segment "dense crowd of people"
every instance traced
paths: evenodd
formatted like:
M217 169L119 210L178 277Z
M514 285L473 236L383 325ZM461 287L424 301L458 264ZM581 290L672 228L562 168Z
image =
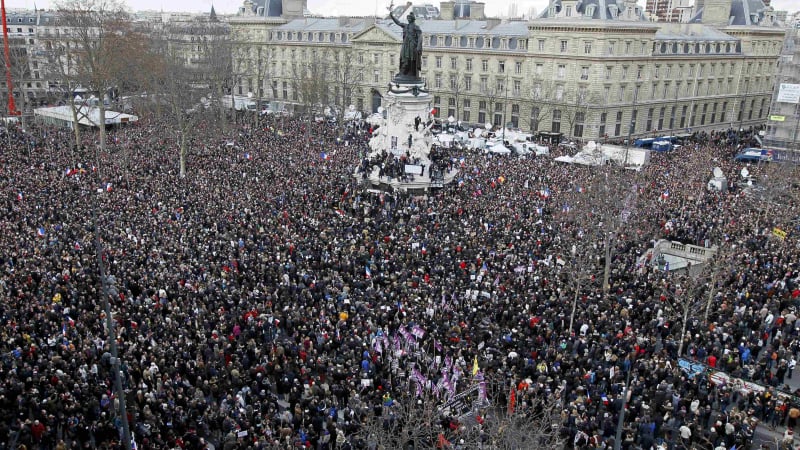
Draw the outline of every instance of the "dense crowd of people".
M728 449L746 446L756 427L793 426L800 412L785 387L795 368L800 327L795 308L800 292L800 256L794 230L798 197L790 190L779 200L747 195L733 147L714 136L667 154L656 154L641 172L562 165L547 157L521 159L472 153L453 155L449 163L461 167L458 181L424 196L366 190L355 173L368 154L365 136L343 137L335 125L265 118L255 125L200 125L192 131L186 178L180 178L176 136L160 123L142 123L109 132L107 150L97 151L97 135L85 131L82 148L75 148L72 132L47 128L16 131L0 140L3 219L0 232L0 447L33 449L120 448L119 398L112 368L120 367L131 432L139 449L260 449L493 448L492 423L527 414L550 423L564 448L614 448L619 414L625 410L622 449ZM661 238L720 248L717 260L695 279L641 262L648 249ZM746 390L679 367L680 356L765 388ZM466 418L440 406L475 386L480 400ZM717 165L732 183L728 192L707 191L706 183ZM409 405L435 412L436 422L422 424L407 415ZM774 166L752 165L747 169L756 180L775 179ZM611 231L608 289L604 289L604 244ZM114 323L118 362L107 340L108 323ZM402 426L425 428L412 439L400 439ZM541 437L519 436L520 448L534 448ZM776 226L788 232L781 240L772 232Z

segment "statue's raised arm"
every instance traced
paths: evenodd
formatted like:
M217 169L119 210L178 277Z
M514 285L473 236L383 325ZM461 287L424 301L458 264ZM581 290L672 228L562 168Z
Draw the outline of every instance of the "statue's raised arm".
M396 24L402 28L406 28L405 27L407 24L400 22L393 14L390 7L389 15L390 17L394 22Z

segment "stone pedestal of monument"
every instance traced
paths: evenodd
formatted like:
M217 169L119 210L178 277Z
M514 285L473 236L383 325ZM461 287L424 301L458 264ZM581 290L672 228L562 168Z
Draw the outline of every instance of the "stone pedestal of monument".
M432 176L431 166L438 167L435 161L431 161L431 149L434 139L430 129L434 122L431 108L432 96L428 93L422 80L399 75L394 77L384 97L384 106L377 116L373 116L368 120L376 130L369 142L370 150L368 159L374 162L380 162L383 166L374 165L367 171L366 178L373 186L413 192L427 191L433 187L441 187L454 179L457 170L434 170ZM394 169L392 174L386 168L387 162ZM402 169L398 174L398 167Z

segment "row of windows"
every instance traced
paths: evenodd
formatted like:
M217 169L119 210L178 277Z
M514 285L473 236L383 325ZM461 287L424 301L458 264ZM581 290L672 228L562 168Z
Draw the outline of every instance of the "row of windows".
M445 35L441 36L433 34L429 36L425 36L423 42L424 46L437 47L468 48L482 49L484 48L498 50L525 50L527 47L526 39L522 39L514 37L508 37L458 36Z
M660 54L664 55L675 54L722 54L741 53L741 42L731 43L690 43L668 42L653 42L653 54Z
M500 37L437 35L433 34L423 38L425 47L466 48L504 50L527 50L527 39L512 37ZM695 54L736 54L741 53L741 42L708 42L704 43L676 42L652 42L652 53L664 55ZM278 41L347 43L350 34L342 32L315 32L275 31L269 33L269 39ZM619 54L632 55L638 49L638 54L647 54L648 40L638 42L609 40L606 44L606 54L611 55ZM556 39L556 50L560 53L569 53L571 48L571 41L567 39ZM585 40L579 42L584 54L591 55L594 48L594 41ZM537 39L537 50L544 53L548 50L547 39ZM778 42L762 42L764 51L771 45L773 51L777 51Z
M727 76L731 81L737 70L735 63L715 63L654 65L650 67L650 79L665 79L690 77L694 78ZM606 66L602 75L605 81L634 79L639 80L647 79L647 66L643 65L629 66ZM511 73L522 76L524 69L524 61L515 61L480 59L480 72L488 72L493 68L497 74ZM443 69L448 68L453 71L459 71L472 72L474 68L472 57L462 61L456 57L447 58L438 55L433 57L433 69ZM745 74L757 73L770 76L772 66L748 62L746 68ZM566 79L570 77L569 65L565 63L553 62L554 69L553 74L556 79ZM592 72L590 65L580 65L578 77L582 81L588 81ZM543 78L545 73L545 63L540 63L533 61L534 77ZM423 71L431 68L428 63L429 57L423 55L422 64ZM378 63L379 59L375 59L373 63ZM617 70L617 78L613 77ZM364 62L360 55L359 61Z
M497 73L502 74L506 73L506 68L513 68L513 73L520 75L523 71L523 61L514 61L513 65L503 60L496 61L496 69ZM454 70L460 70L459 58L455 57L449 57L449 69ZM444 56L434 56L434 68L439 69L443 68ZM464 62L464 70L470 73L473 69L473 58L467 58ZM481 62L481 70L488 73L490 64L489 59L483 59ZM428 57L423 55L422 64L423 69L428 68Z
M332 43L336 42L345 43L350 39L348 33L320 32L312 32L277 31L269 33L269 40L287 41L328 42Z
M690 105L677 105L646 108L646 121L637 122L640 110L634 109L631 113L629 130L623 130L623 110L616 111L613 122L609 123L609 112L601 112L599 118L598 136L619 136L629 131L634 134L676 129L725 123L729 113L729 101ZM537 105L530 108L530 131L539 131L549 117L551 132L562 132L562 124L575 127L571 130L572 137L583 137L588 110L564 110L558 109L544 110ZM491 102L482 100L477 102L477 123L485 123L489 117L495 125L501 125L509 112L503 102ZM447 116L451 116L463 121L471 122L473 110L471 99L463 99L460 106L453 97L447 99ZM756 110L757 100L752 98L749 102L749 110L745 112L748 102L742 100L738 105L737 121L752 120ZM515 127L519 126L519 118L522 110L519 104L515 103L511 105L509 118L504 121L513 122ZM441 97L434 96L434 106L441 116L445 111L441 106ZM766 99L762 97L756 118L763 117Z

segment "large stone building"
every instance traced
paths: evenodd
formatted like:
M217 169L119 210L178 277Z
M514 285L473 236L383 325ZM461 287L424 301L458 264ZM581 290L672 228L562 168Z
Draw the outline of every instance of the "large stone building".
M439 18L418 20L423 32L424 59L422 70L439 116L474 123L512 124L525 130L559 132L577 139L621 139L630 135L675 134L691 130L747 127L765 122L772 94L777 60L785 30L775 26L772 11L757 0L704 0L689 24L654 23L645 19L643 8L631 0L554 0L535 20L523 21L484 18L482 2L444 1L437 12ZM158 26L169 31L171 45L185 53L187 63L197 65L199 75L208 59L206 41L227 35L233 41L230 92L284 103L297 110L335 105L341 112L351 104L362 111L376 111L389 81L396 71L402 30L387 18L361 17L311 17L305 0L245 0L237 15L228 20L223 33L208 33L208 26L194 21ZM15 42L27 48L28 66L17 82L18 97L32 103L45 101L55 88L42 71L36 54L46 54L69 39L54 13L38 11L11 17L21 25L8 23ZM401 19L418 6L407 4L396 10Z
M622 138L632 135L675 134L689 131L742 127L763 123L768 113L777 57L783 41L784 29L772 25L764 10L742 16L741 2L752 0L707 0L691 24L646 22L641 7L631 0L593 0L581 2L555 2L534 21L446 19L418 21L424 36L424 58L422 70L439 115L473 123L511 124L527 130L560 132L577 139ZM264 14L248 0L247 7L230 21L241 92L253 92L266 99L286 102L300 107L310 99L342 107L352 104L360 109L374 111L381 105L381 96L396 70L402 31L388 19L296 17ZM330 92L310 94L310 83L301 80L324 76ZM283 10L305 11L303 0L283 0ZM450 5L444 4L440 11L449 15Z
M212 83L209 78L214 74L229 67L231 58L229 42L230 25L219 20L212 6L209 16L197 15L178 19L172 18L166 21L162 20L155 29L160 32L172 56L183 63L190 71L194 87L201 89L208 89Z
M771 105L767 131L764 144L775 149L789 149L800 151L800 91L800 50L800 27L790 28L785 41L776 74L774 94Z
M7 15L7 23L9 47L9 54L16 106L18 111L31 111L33 107L38 106L36 102L41 93L47 90L47 85L36 57L37 32L39 27L39 14L35 11L10 11ZM4 102L3 110L5 115L6 103L8 95L8 87L4 76L2 82Z
M64 58L65 49L76 46L80 33L65 22L57 11L41 10L10 10L7 15L11 72L17 109L31 115L34 107L63 102L75 86L63 86L66 76L62 73L66 65ZM194 15L178 13L148 12L137 13L133 18L133 25L138 32L156 38L162 38L170 47L197 75L198 84L202 84L209 60L218 57L209 53L209 43L222 39L228 44L229 25L216 20L212 9L211 15ZM8 89L5 77L2 77L2 93L4 106L7 100ZM52 63L60 59L61 65Z

